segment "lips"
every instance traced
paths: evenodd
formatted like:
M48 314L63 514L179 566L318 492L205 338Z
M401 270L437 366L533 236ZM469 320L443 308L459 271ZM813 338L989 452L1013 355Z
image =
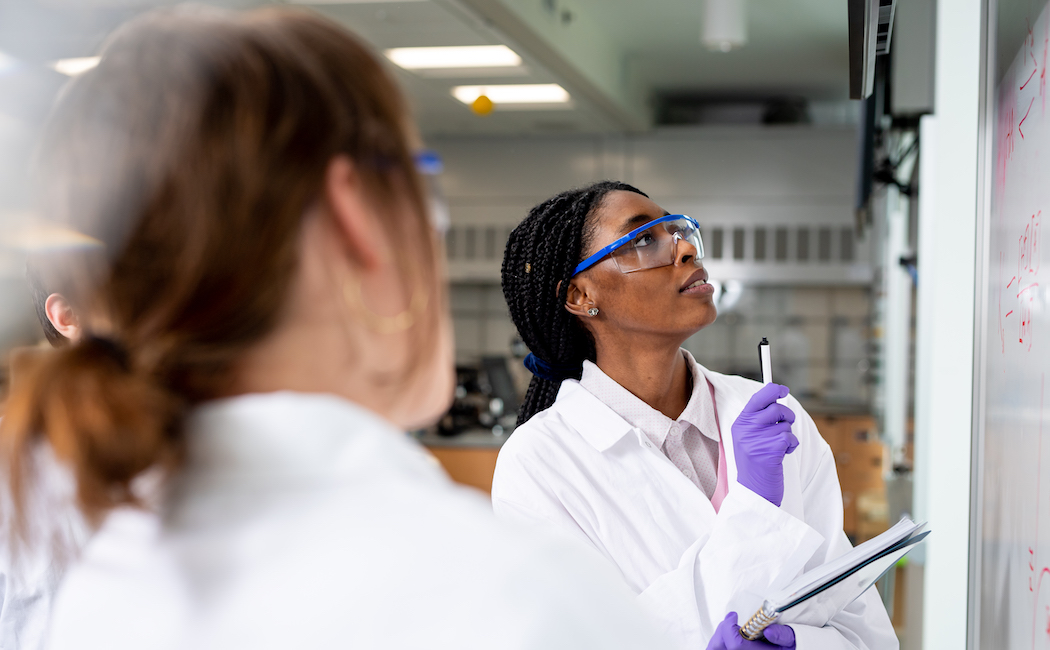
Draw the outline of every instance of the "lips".
M700 268L692 274L682 286L679 292L683 292L689 289L698 287L707 283L708 275L705 268Z

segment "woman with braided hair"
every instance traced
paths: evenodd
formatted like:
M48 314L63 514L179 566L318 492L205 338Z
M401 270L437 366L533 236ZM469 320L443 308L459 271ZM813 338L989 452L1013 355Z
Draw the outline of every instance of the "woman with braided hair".
M534 207L509 237L502 269L502 287L515 325L531 353L524 362L534 375L519 417L519 426L499 454L491 493L497 516L558 530L581 541L613 563L644 606L684 648L778 647L783 648L896 648L898 643L882 602L872 590L832 618L767 627L764 640L753 642L740 637L737 615L749 616L761 605L762 595L851 548L842 528L842 500L832 453L806 412L785 387L717 373L704 368L680 345L716 319L713 290L701 261L704 252L697 222L686 215L670 215L636 187L608 181L559 194Z

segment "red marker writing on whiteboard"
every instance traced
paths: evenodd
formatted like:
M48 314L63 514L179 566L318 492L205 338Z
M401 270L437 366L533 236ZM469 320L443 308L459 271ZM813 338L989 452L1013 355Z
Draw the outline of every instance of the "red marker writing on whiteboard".
M759 357L761 370L762 384L768 384L772 383L771 361L770 350L770 345L766 337L763 337L758 346Z

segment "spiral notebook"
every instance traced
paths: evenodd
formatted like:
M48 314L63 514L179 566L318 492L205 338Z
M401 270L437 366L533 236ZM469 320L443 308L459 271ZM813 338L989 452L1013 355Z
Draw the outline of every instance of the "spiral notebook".
M880 535L860 545L838 558L805 573L782 590L767 598L760 609L741 627L741 635L750 640L761 639L763 630L772 623L795 623L820 627L858 598L917 544L929 534L925 529L926 523L917 524L906 517Z

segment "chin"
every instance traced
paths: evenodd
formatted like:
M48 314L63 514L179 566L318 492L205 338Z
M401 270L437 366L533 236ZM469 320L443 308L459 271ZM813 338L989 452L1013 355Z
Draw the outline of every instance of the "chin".
M706 306L707 308L701 311L701 313L697 314L694 320L695 325L695 329L693 333L695 333L714 323L717 318L717 310L712 303Z

